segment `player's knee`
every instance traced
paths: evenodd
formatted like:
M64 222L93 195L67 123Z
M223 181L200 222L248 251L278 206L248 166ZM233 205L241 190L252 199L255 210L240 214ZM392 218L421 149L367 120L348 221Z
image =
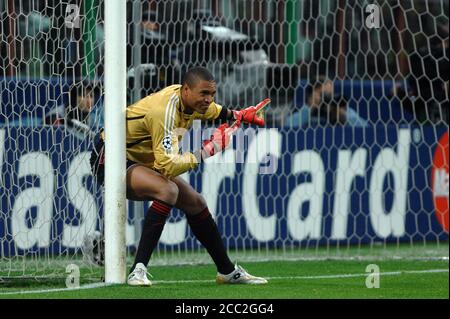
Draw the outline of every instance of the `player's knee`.
M178 197L179 191L178 186L173 182L170 181L164 185L159 191L159 199L173 205L176 203Z
M203 210L206 206L207 208L207 203L204 197L200 194L198 194L197 198L196 196L195 204L197 212Z
M184 210L186 214L191 215L195 215L199 213L207 207L207 203L205 199L201 194L197 194L189 203L183 210Z

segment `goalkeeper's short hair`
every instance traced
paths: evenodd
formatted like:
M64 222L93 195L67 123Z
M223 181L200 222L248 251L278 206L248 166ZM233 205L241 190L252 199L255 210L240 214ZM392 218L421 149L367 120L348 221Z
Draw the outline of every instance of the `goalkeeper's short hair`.
M212 82L216 81L215 80L214 77L211 72L207 69L203 67L196 67L189 69L184 75L182 79L182 85L187 85L190 87L192 87L201 80Z

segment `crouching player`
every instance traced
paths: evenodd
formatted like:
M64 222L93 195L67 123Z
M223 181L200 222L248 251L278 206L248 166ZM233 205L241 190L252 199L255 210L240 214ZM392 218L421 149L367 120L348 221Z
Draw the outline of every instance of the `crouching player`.
M211 73L205 68L197 67L189 70L184 76L181 85L172 85L142 99L127 108L126 146L127 150L127 171L126 178L128 199L142 201L153 201L146 215L142 232L134 262L127 280L129 285L140 286L150 286L151 282L147 277L147 267L153 251L157 245L167 218L173 206L185 212L188 223L196 237L206 249L217 267L216 283L233 284L264 284L268 281L263 278L252 276L240 266L231 263L216 224L211 215L204 198L179 176L185 172L198 166L200 162L224 150L230 142L230 137L243 122L263 126L265 121L255 113L270 102L269 98L257 105L241 110L230 110L213 102L216 89L216 84ZM221 119L224 123L228 120L235 122L230 128L226 122L217 128L210 139L204 142L202 148L192 153L178 154L178 138L174 131L178 128L189 129L195 119L206 120ZM91 165L98 182L103 185L104 169L104 134L101 134L91 157Z

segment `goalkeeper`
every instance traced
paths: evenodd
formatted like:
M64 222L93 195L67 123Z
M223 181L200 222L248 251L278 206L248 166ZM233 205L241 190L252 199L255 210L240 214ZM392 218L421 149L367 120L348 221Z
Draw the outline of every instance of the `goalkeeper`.
M146 215L134 263L131 268L127 283L136 286L150 286L151 282L147 277L147 267L153 251L157 245L167 218L173 206L185 212L188 223L196 237L209 253L217 268L216 282L235 284L267 284L266 279L250 275L241 267L232 263L229 258L215 222L211 215L204 198L179 176L185 172L198 166L200 162L224 150L230 142L230 137L243 122L263 126L265 121L255 113L271 101L267 99L257 105L241 110L230 110L213 102L216 89L216 84L212 75L206 68L196 67L189 70L183 77L182 84L169 86L140 100L127 108L126 146L127 150L127 171L126 178L128 199L142 201L153 201ZM175 133L177 128L189 129L195 119L206 120L220 119L225 122L229 120L235 122L231 127L226 123L216 129L210 139L204 142L202 148L192 153L179 154L178 143L180 139ZM104 134L103 132L91 156L91 164L98 182L103 184L104 164L103 146Z

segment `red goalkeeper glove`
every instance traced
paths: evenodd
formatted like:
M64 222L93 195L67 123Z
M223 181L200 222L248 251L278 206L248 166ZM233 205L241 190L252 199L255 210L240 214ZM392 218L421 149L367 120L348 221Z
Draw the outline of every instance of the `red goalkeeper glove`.
M203 143L202 152L202 158L203 160L216 154L222 151L229 145L231 140L230 138L233 133L238 129L240 125L240 121L237 121L232 127L228 127L227 123L223 124L216 129L210 139Z
M245 122L251 124L255 124L259 126L263 126L266 124L265 123L264 119L257 116L257 112L267 105L267 104L271 102L272 101L268 98L254 106L251 106L239 111L235 110L232 111L234 119L240 122Z

